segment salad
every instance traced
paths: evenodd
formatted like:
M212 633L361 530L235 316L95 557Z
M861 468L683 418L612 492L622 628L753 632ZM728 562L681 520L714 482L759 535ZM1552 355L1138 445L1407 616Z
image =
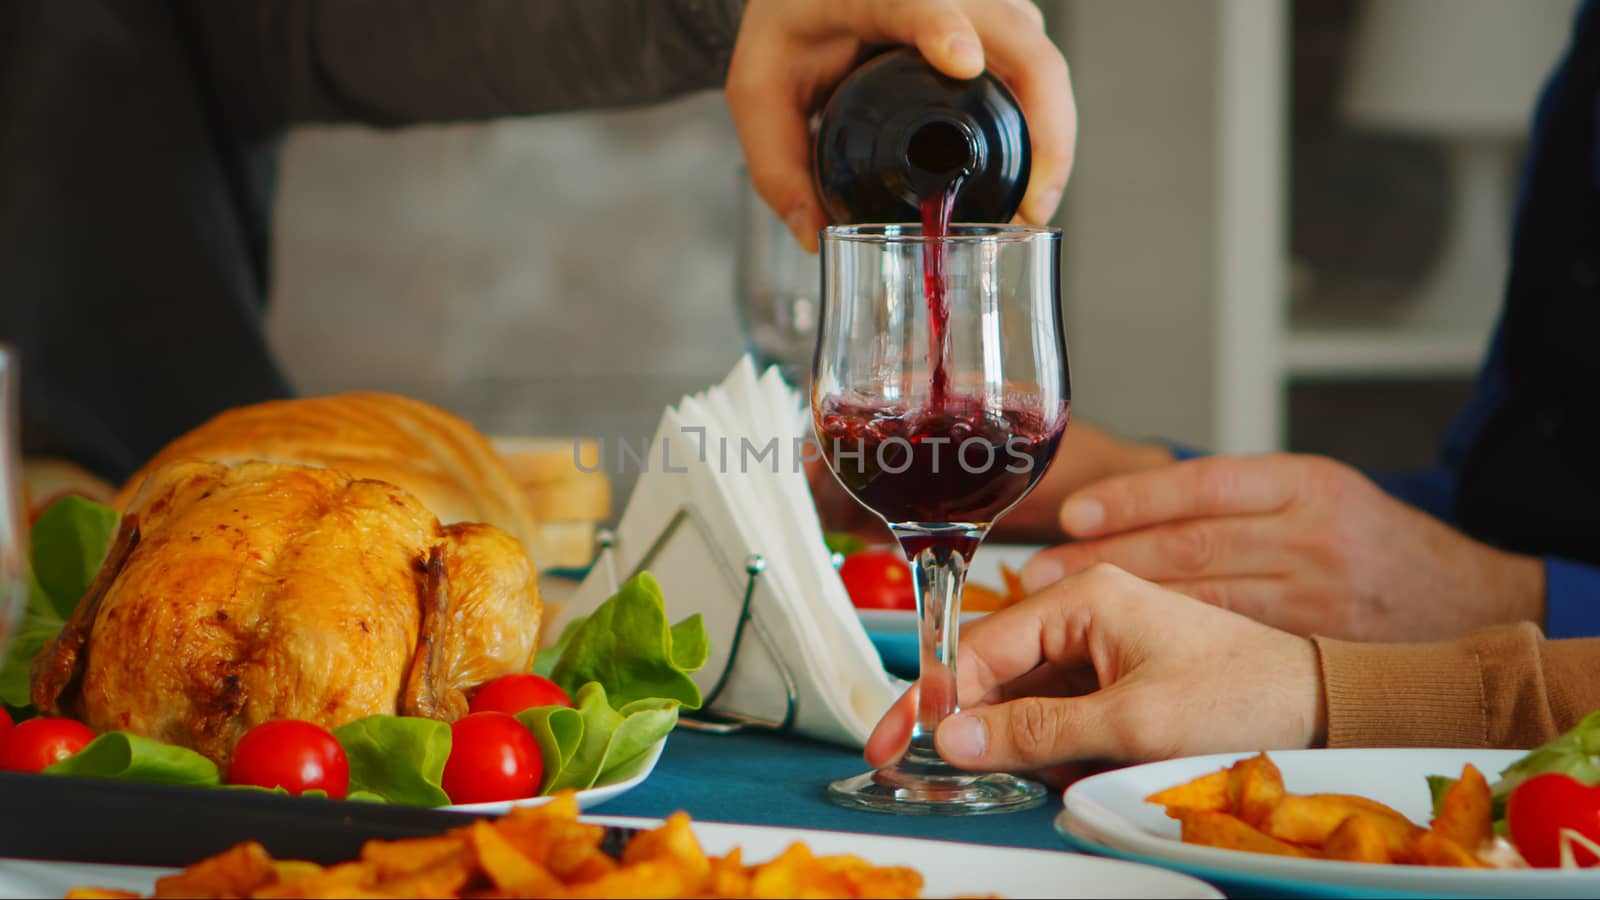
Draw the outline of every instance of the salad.
M1586 868L1600 864L1600 711L1590 713L1568 732L1527 754L1501 772L1498 780L1490 785L1490 815L1497 840L1489 855L1494 861L1516 865L1520 861L1537 868ZM1442 776L1428 777L1436 813L1456 779Z
M647 572L633 577L590 615L568 623L554 646L538 654L531 672L503 676L480 687L470 698L469 714L453 724L420 717L373 715L329 730L310 722L279 720L258 724L242 737L225 772L199 752L124 731L97 734L73 719L36 716L29 704L29 670L35 656L60 631L100 566L118 525L117 511L78 497L66 497L42 512L31 530L29 603L0 676L0 770L177 784L256 789L423 806L512 800L601 786L619 780L675 726L680 708L698 709L703 699L691 676L708 658L707 634L697 614L669 626L660 587Z

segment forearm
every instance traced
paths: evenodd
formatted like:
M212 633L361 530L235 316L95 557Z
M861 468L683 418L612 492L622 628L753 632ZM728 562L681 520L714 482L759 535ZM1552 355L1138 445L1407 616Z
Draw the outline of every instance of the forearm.
M1586 712L1600 707L1600 682L1591 675L1600 662L1600 639L1548 641L1533 624L1525 623L1480 630L1456 641L1425 644L1363 644L1315 638L1322 667L1330 747L1373 746L1534 747L1571 728Z
M297 123L348 121L384 125L475 119L646 103L723 83L744 0L275 0L269 4L230 0L193 0L183 6L199 38L219 91L260 129Z

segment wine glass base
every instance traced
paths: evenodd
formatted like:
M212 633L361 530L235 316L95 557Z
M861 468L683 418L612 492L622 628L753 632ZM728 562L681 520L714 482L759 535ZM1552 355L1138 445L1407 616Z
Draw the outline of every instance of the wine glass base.
M910 778L887 769L868 772L830 783L828 790L830 801L847 808L884 813L907 815L971 815L1015 812L1037 807L1046 800L1047 792L1043 785L1005 773L967 774L952 776L925 776Z

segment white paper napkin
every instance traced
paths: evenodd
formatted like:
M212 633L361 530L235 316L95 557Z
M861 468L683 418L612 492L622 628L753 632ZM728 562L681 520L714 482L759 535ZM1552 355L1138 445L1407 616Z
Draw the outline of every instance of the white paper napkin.
M799 395L785 384L774 367L759 377L746 356L722 383L666 409L620 524L613 553L616 573L624 578L643 567L660 581L672 621L701 612L711 640L711 657L696 679L706 694L721 687L711 710L776 722L785 716L790 683L795 695L793 729L815 738L858 748L905 685L885 672L832 564L800 459L808 435ZM611 569L603 559L580 587L564 617L590 612L612 593ZM741 634L738 626L746 579L745 560L754 554L766 561L751 602L755 623Z

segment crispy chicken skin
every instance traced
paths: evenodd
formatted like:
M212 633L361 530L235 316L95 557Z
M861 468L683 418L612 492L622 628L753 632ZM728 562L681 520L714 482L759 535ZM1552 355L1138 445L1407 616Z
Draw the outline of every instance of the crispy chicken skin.
M33 673L33 701L44 712L76 716L98 731L120 729L193 748L225 766L234 743L252 726L270 719L295 717L331 727L377 713L423 715L452 721L466 711L464 691L501 674L526 671L536 648L541 611L533 565L519 541L491 525L444 525L412 495L387 482L352 477L336 470L256 461L232 465L183 459L154 469L128 507L123 530L105 568L60 636L36 658Z
M492 445L466 421L436 406L399 395L370 392L351 393L273 401L227 410L168 444L121 488L112 504L126 512L151 472L178 459L203 459L232 464L255 460L333 468L359 478L373 478L403 487L444 523L485 522L510 532L537 561L542 556L541 536L525 495Z

